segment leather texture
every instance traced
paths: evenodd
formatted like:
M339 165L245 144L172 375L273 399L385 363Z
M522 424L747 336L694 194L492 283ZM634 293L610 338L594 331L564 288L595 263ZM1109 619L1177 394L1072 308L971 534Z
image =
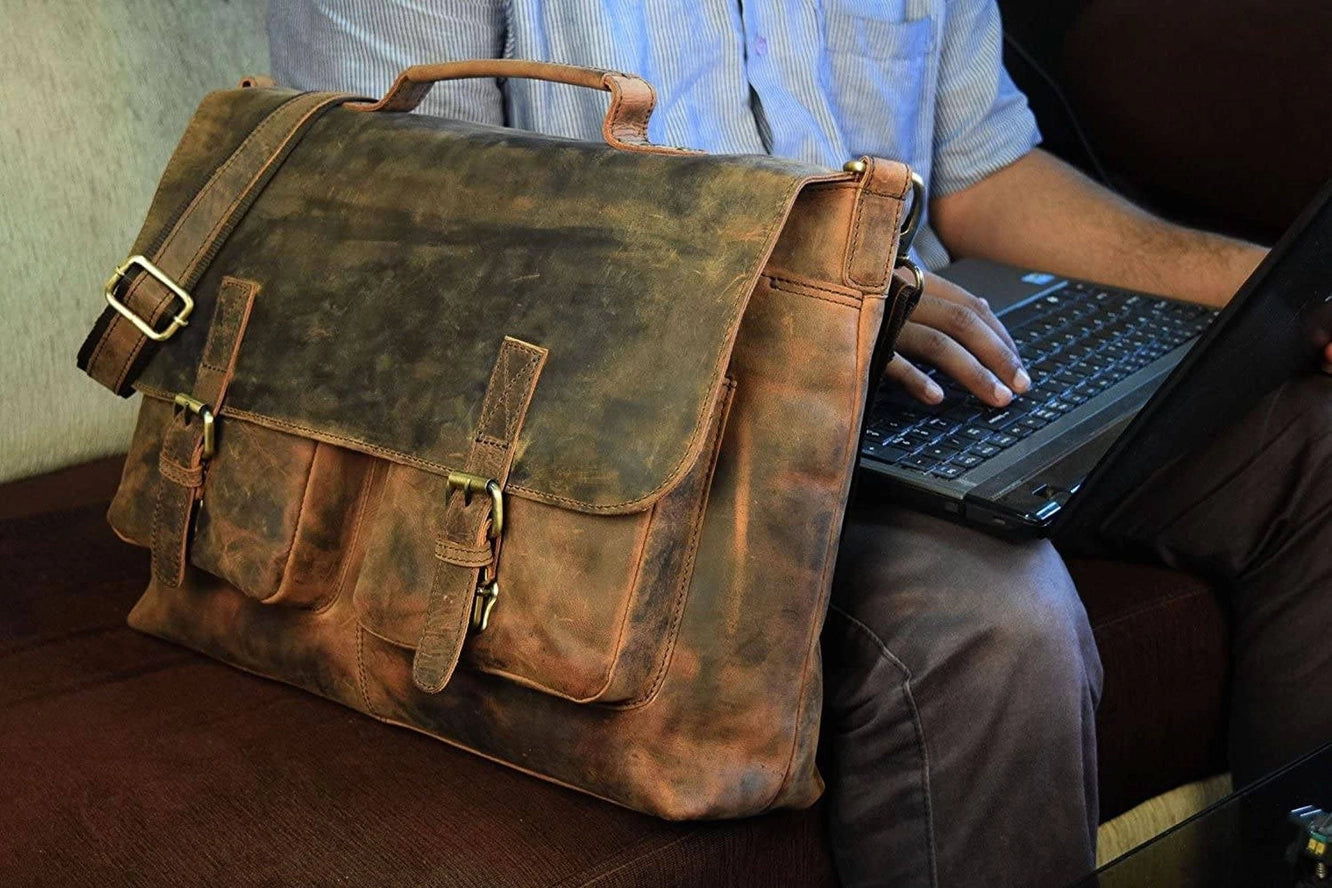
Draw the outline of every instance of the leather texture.
M297 95L263 119L175 217L170 228L153 240L151 261L187 292L197 281L219 243L223 241L312 122L331 107L350 97L332 94ZM79 354L78 365L99 382L124 397L133 392L130 386L142 365L153 354L152 341L115 309L108 306ZM160 330L159 320L181 310L176 295L153 275L141 274L118 296L127 309L152 328ZM134 250L138 254L149 252L147 247Z
M382 99L375 102L357 102L348 106L355 110L400 112L413 110L425 98L434 82L459 79L520 77L538 79L604 90L612 94L603 126L603 138L609 146L623 150L665 153L690 153L688 149L655 145L649 142L647 135L648 121L656 102L655 92L649 83L634 75L608 70L518 59L479 59L440 64L411 66L401 74Z
M171 239L202 194L278 120L293 133L290 107L310 108L298 138L272 139L226 223L202 231L188 278L202 319L239 280L257 292L217 415L217 451L202 473L195 516L176 510L181 572L154 571L130 625L559 783L668 819L726 817L812 804L822 790L814 759L822 694L818 644L875 354L885 354L913 296L892 270L911 173L900 163L867 158L864 174L835 172L774 158L633 150L393 112L435 78L500 73L471 63L407 74L373 114L343 98L248 87L207 96L167 169L135 250ZM164 461L180 421L170 400L191 387L216 335L200 321L153 351L133 382L145 400L109 520L124 540L154 546L156 500L182 483ZM499 589L486 629L470 628L478 587ZM587 69L575 75L590 85L641 81ZM498 510L483 481L503 490L502 532ZM122 374L92 373L114 390ZM125 283L129 294L147 287L141 275ZM95 328L87 351L112 334Z
M167 585L177 585L183 580L190 524L195 503L200 497L204 483L205 461L213 455L208 450L212 412L221 409L234 369L258 286L252 283L225 278L220 286L211 323L191 393L195 400L207 405L208 417L177 409L165 435L160 450L159 470L162 480L158 488L154 517L152 545L154 576Z

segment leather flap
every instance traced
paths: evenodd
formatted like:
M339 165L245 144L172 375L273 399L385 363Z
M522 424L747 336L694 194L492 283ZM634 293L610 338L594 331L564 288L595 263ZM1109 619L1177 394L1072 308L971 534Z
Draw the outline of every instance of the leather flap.
M740 316L798 190L813 179L843 178L820 168L758 156L666 156L613 150L607 146L416 115L359 112L339 106L315 123L223 244L195 289L196 317L207 318L223 275L255 281L262 286L223 413L441 473L460 467L477 424L490 368L505 335L549 349L548 361L530 407L508 489L519 495L588 512L629 512L648 506L681 479L703 449L708 414L720 390ZM214 93L205 100L170 163L139 240L140 250L157 238L191 195L269 109L293 94L283 90L249 89ZM160 349L138 381L139 389L158 396L184 389L199 360L206 325L193 323Z

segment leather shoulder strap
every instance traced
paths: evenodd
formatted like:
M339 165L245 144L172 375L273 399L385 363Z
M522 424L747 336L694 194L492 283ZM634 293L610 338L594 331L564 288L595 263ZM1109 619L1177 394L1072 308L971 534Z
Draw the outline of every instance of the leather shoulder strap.
M304 93L289 99L269 114L205 183L148 260L161 274L187 295L206 269L207 265L300 138L324 111L356 97L338 93ZM123 398L132 394L132 383L158 343L124 313L129 312L153 330L160 330L162 319L173 315L183 323L180 298L171 287L138 262L137 273L112 280L108 288L108 303L114 296L121 305L108 304L79 352L78 366L91 377Z

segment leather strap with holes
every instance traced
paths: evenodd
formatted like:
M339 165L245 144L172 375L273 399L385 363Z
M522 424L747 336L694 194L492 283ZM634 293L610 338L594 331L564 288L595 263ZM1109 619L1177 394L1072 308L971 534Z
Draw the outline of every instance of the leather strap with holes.
M165 432L159 459L159 478L151 541L153 575L157 582L176 587L183 581L192 513L202 493L206 468L204 418L179 409ZM207 406L215 423L234 372L241 342L247 326L259 285L228 277L222 281L191 396L194 400Z
M482 493L469 496L462 490L452 490L435 548L436 567L423 627L413 663L413 681L420 690L436 694L446 686L456 666L471 622L475 595L483 579L492 580L502 536L490 540L492 498ZM463 468L466 473L496 481L502 490L508 478L523 422L548 350L505 336L489 381L480 419Z

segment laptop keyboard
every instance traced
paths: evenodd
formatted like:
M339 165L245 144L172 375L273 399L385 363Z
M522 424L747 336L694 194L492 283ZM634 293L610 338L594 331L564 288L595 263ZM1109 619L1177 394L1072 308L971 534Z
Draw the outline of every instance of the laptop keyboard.
M1210 309L1083 283L1070 283L1062 289L1006 313L1002 319L1016 343L1032 381L1032 388L1003 408L989 407L935 369L924 368L946 393L942 405L922 405L889 385L885 385L868 419L863 454L894 465L945 479L958 478L1201 333L1217 314Z

